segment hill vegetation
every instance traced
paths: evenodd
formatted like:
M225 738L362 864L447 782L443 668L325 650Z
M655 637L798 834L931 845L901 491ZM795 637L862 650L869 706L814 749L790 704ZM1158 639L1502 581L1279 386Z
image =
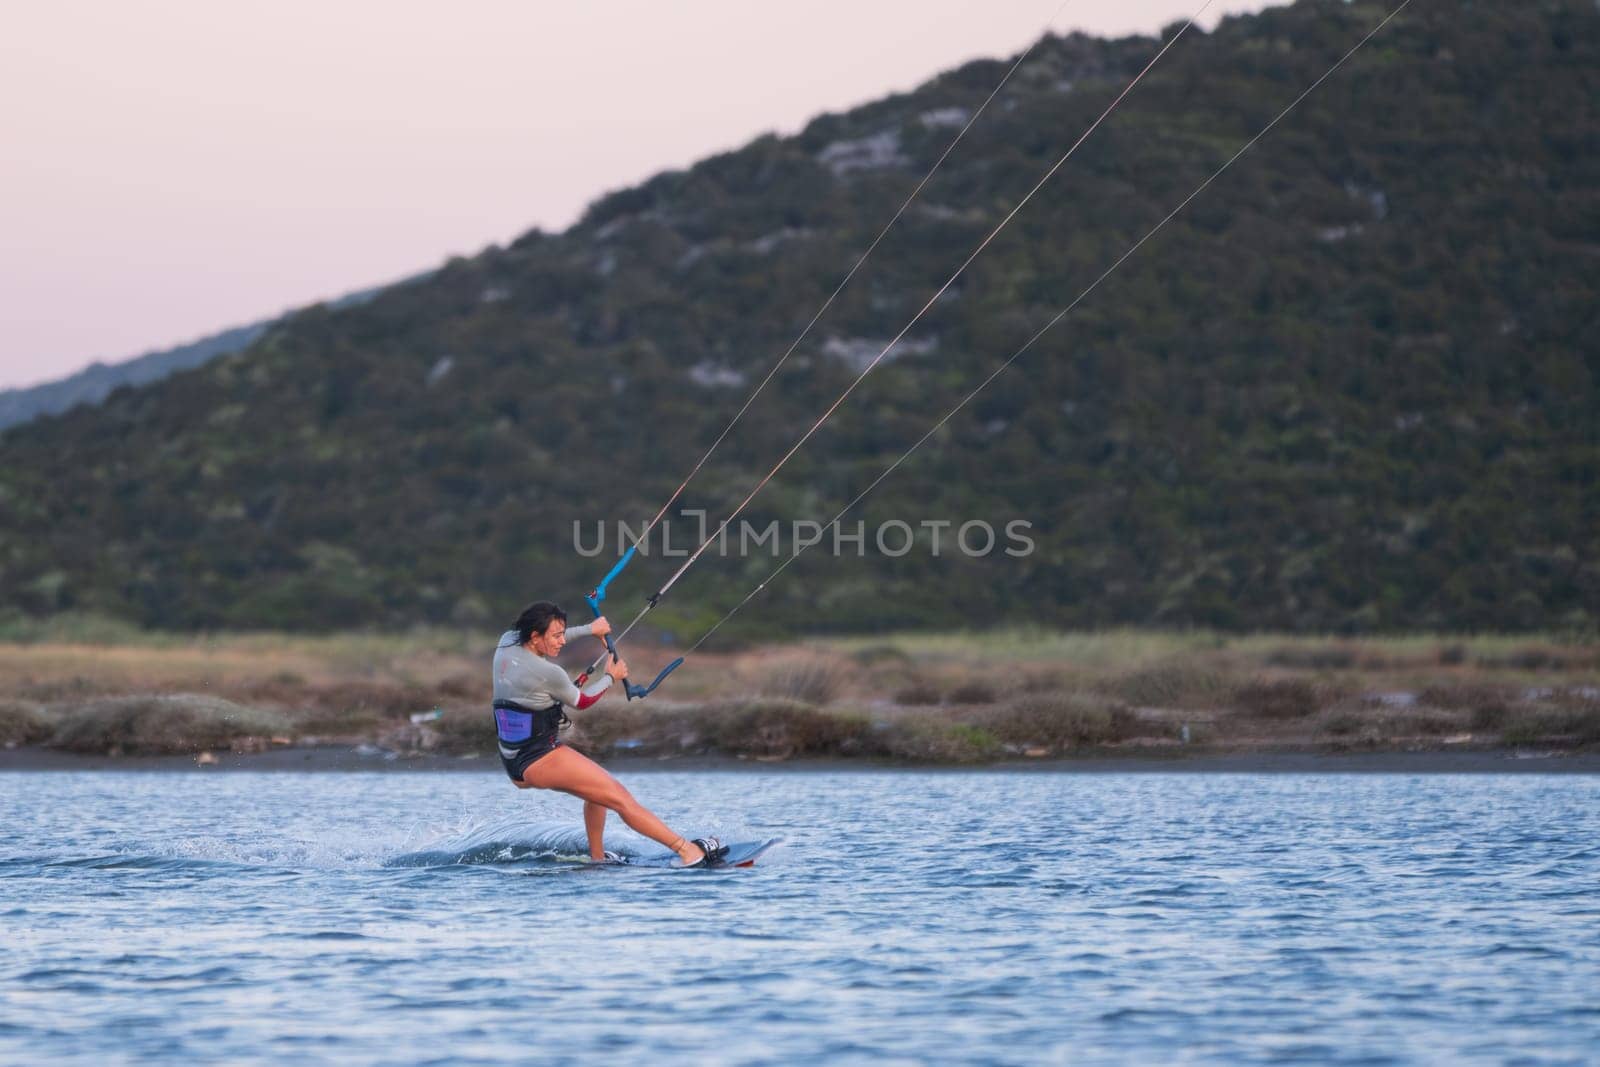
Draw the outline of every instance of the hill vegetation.
M223 330L189 343L110 363L97 362L74 374L31 386L0 390L0 431L44 415L58 414L83 405L97 405L119 388L143 386L246 348L277 320L269 320ZM354 292L327 303L332 309L353 306L372 298L383 287L375 287Z
M870 497L859 514L869 530L898 519L920 531L909 554L809 552L720 636L743 641L796 632L1023 621L1078 628L1116 623L1294 631L1594 630L1600 611L1600 13L1589 0L1496 5L1443 0L1413 6ZM504 621L535 594L575 603L607 565L574 551L574 526L651 516L997 81L1004 63L982 60L895 95L603 197L567 232L533 232L350 307L312 309L279 321L242 352L0 435L0 605L29 616L88 611L165 629L315 629ZM751 507L751 524L827 519L1378 21L1379 4L1304 0L1186 37ZM692 485L683 506L724 514L1153 54L1157 41L1073 36L1042 44ZM764 553L704 559L650 618L676 638L694 638L774 566ZM927 521L1031 522L1029 556L932 554ZM671 573L658 550L613 587L619 615Z
M0 429L23 423L42 415L57 414L81 405L98 404L118 388L144 385L244 348L261 335L267 324L257 323L221 331L191 343L148 353L125 361L109 364L97 362L79 372L51 381L19 388L0 390Z

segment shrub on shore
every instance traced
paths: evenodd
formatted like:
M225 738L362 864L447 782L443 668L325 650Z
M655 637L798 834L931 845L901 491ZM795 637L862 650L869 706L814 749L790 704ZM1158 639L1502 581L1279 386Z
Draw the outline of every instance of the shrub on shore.
M569 736L573 745L591 756L603 756L624 745L653 751L661 747L663 737L669 733L676 717L671 714L653 715L645 702L620 700L620 692L617 697L609 698L600 704L571 715L575 723Z
M294 730L298 734L323 740L365 738L377 736L393 725L394 719L367 708L315 708L294 713Z
M1063 671L1055 668L1048 668L1044 670L1032 670L1024 672L1016 682L1016 689L1025 694L1048 693L1058 692L1069 685L1069 679Z
M1271 666L1293 669L1319 671L1352 669L1357 663L1357 651L1348 644L1328 644L1324 645L1291 645L1273 649L1266 654L1265 662Z
M979 680L970 680L956 685L949 693L949 699L952 703L970 705L993 704L999 696L994 686L987 682Z
M1551 704L1523 705L1508 708L1496 724L1502 740L1508 744L1530 744L1544 742L1560 742L1587 745L1600 743L1600 701L1584 700L1568 700Z
M310 694L314 699L314 708L325 715L345 715L354 718L377 719L402 719L409 714L438 704L447 694L428 688L376 681L345 681L316 687ZM293 698L293 689L284 694L262 692L260 697L265 703L282 704Z
M1368 701L1346 699L1324 710L1315 722L1317 734L1341 741L1358 741L1364 743L1381 743L1409 737L1438 737L1466 730L1469 718L1462 712L1416 705L1406 706L1390 706Z
M7 747L36 744L45 740L51 735L52 728L41 707L31 702L0 698L0 746Z
M1102 691L1130 705L1181 708L1212 708L1224 705L1238 687L1238 682L1227 674L1200 664L1182 661L1172 661L1122 674L1102 684Z
M1417 695L1417 702L1426 706L1457 710L1476 711L1486 708L1503 708L1515 700L1515 693L1505 688L1480 684L1435 684L1423 688Z
M1230 705L1245 713L1258 718L1281 720L1305 718L1315 713L1326 702L1314 684L1304 679L1256 679L1239 686L1230 697Z
M288 731L290 722L280 713L198 694L141 695L92 701L65 711L49 742L52 747L83 754L173 755L209 749L248 747Z
M497 751L497 740L493 717L489 710L480 706L446 709L440 718L430 724L436 737L435 747L441 752L452 755L493 754Z
M1003 746L999 739L983 727L930 716L915 716L901 719L876 732L872 739L872 754L895 759L919 762L960 764L992 761L1003 754Z
M764 666L758 686L761 695L779 700L795 701L815 705L825 705L835 700L843 688L848 672L846 665L835 657L818 654L804 654L779 658Z
M909 706L933 706L942 702L942 693L936 685L924 679L917 679L895 692L894 701L899 704Z
M867 751L871 725L865 716L843 711L829 711L802 701L767 698L651 712L637 704L591 709L579 715L570 740L577 748L597 757L624 751L642 755L667 755L689 751L772 759L840 755Z
M866 645L851 653L852 658L857 664L867 667L877 667L889 664L907 664L911 662L911 656L904 650L896 646L887 644Z
M870 723L864 716L827 711L801 701L771 699L710 707L704 713L706 738L721 752L772 758L835 755L859 749L870 731Z
M1589 650L1572 650L1541 644L1528 644L1500 653L1488 653L1478 656L1475 663L1481 668L1493 670L1515 670L1531 672L1546 672L1591 670L1600 665L1600 656Z
M1133 710L1111 698L1092 693L1064 693L1029 697L1010 705L985 711L969 717L969 721L989 732L1000 742L1019 747L1041 747L1057 751L1113 743L1144 734L1165 735L1168 728L1142 724Z

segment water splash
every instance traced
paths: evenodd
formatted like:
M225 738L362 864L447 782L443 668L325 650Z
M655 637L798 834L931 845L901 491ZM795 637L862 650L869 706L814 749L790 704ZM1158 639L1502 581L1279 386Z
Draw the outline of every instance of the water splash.
M446 833L419 848L388 857L382 862L385 867L436 867L458 865L521 865L552 861L569 862L587 857L587 843L583 828L561 823L530 823L513 817L497 819Z

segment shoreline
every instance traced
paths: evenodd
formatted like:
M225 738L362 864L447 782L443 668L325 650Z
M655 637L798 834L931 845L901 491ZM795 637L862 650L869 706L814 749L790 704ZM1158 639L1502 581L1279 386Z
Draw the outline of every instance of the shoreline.
M615 758L602 763L617 774L672 772L746 773L751 771L793 773L837 772L886 773L923 772L972 773L1367 774L1600 774L1600 753L1525 746L1461 751L1439 750L1338 752L1297 750L1207 751L1136 756L1103 752L1066 757L957 764L898 762L861 758L799 758L771 761L724 756L688 756L665 758ZM195 756L92 756L68 754L35 745L0 750L0 773L127 771L149 773L324 772L505 774L495 756L398 756L369 746L327 745L282 748L256 753L215 753L216 763L201 765Z
M584 711L569 741L619 771L851 770L970 769L1011 773L1158 772L1520 772L1534 768L1600 772L1600 644L1575 638L1430 635L1377 638L1144 631L1066 633L998 632L805 641L719 653L645 708L614 700ZM502 776L485 697L481 647L461 634L266 636L101 644L0 642L0 747L0 770L195 770L466 771ZM664 647L638 650L646 672L663 666Z

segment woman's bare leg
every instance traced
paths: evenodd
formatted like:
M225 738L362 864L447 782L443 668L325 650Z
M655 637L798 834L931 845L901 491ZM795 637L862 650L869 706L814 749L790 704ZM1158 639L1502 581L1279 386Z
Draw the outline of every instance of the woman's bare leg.
M583 811L590 858L596 862L604 860L604 828L608 809L601 805L585 800Z
M676 852L686 864L697 862L705 855L701 849L667 827L660 819L639 803L625 787L596 763L564 744L527 767L521 783L530 787L563 791L618 814L629 827Z

